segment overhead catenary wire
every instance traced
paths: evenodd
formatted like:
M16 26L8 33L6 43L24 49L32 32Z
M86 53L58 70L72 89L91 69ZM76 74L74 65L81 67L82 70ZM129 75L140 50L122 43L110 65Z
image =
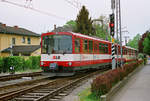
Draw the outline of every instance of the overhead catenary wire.
M81 3L80 3L76 1L72 2L74 1L69 0L65 0L66 2L78 9L82 8L81 7Z
M67 18L61 17L51 13L47 12L37 9L34 8L29 6L29 7L25 5L22 5L17 3L11 2L7 0L1 0L1 2L3 2L14 5L20 7L32 10L33 11L43 14L53 17L57 18L58 19L65 20L69 20Z

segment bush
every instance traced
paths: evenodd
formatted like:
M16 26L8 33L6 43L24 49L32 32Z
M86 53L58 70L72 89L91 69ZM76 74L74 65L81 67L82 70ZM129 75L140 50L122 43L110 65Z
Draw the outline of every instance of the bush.
M39 69L40 67L40 56L33 56L29 57L26 61L23 57L17 56L9 56L11 57L7 57L1 58L0 56L0 72L5 72L3 73L8 72L10 72L10 67L13 66L15 70L15 71L19 71L31 69Z
M1 57L0 57L0 74L3 70L4 64L3 58Z
M40 67L40 56L33 56L29 57L29 60L32 61L32 69L39 69Z
M32 60L30 59L28 59L24 61L24 70L32 69Z
M7 62L7 68L11 68L9 67L13 66L15 71L23 70L24 63L23 65L24 61L25 60L21 57L15 56L11 56L7 58L8 60L7 59L8 64Z
M141 60L139 61L138 61L135 63L126 64L122 67L124 68L119 68L112 70L108 71L107 73L103 74L100 76L96 77L96 79L94 79L91 85L91 89L92 93L93 93L100 96L105 94L109 92L112 87L113 86L120 81L126 76L130 73L141 64L144 62Z

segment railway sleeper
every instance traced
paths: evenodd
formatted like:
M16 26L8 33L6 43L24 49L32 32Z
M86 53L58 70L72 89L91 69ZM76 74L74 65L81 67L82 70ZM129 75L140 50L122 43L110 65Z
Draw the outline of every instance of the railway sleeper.
M50 99L50 101L58 101L60 99L58 99L52 98L54 99Z
M15 98L15 101L33 101L37 99L34 98Z
M20 97L23 98L36 98L34 99L41 97L39 96L34 96L28 95L24 95Z
M53 98L59 99L63 98L62 97L57 95L58 96L56 96Z
M46 94L42 93L27 93L26 95L39 96L43 96L47 94L46 92Z

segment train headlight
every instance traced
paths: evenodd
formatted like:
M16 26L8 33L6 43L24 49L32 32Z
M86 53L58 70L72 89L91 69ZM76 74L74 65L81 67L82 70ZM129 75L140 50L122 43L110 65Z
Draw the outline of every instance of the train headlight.
M41 65L44 65L44 62L42 60Z
M70 67L72 64L72 62L67 63L69 64Z

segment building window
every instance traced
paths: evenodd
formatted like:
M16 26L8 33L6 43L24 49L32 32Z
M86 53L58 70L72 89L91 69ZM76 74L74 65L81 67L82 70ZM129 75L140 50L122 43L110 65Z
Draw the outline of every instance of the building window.
M25 37L22 37L22 43L25 43Z
M12 45L15 45L15 40L16 42L15 38L12 38Z
M28 36L27 42L28 40L28 44L31 44L31 40Z

